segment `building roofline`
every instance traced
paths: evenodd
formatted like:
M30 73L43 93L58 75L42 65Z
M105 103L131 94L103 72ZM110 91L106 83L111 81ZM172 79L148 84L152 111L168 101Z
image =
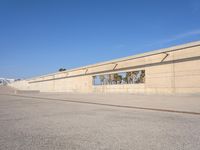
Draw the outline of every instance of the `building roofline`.
M53 73L39 76L27 79L28 80L32 80L36 78L38 78L50 76L58 74L70 72L78 70L82 70L95 67L101 66L109 64L114 64L120 62L129 60L136 59L149 56L155 55L163 53L175 51L185 49L183 48L188 48L198 46L200 46L200 41L194 41L196 42L192 42L184 44L174 46L166 48L164 48L160 49L147 52L134 55L111 60L110 61L106 61L90 65L85 65L87 66L78 67L73 69L65 70L67 71L57 72Z

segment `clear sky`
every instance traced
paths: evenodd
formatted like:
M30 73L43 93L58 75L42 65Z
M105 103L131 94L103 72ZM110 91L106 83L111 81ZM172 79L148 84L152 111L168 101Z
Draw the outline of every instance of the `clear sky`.
M200 40L200 0L109 0L0 0L0 51L1 55L0 62L0 77L17 78L26 78L39 75L55 72L62 67L68 69L131 55L179 44Z

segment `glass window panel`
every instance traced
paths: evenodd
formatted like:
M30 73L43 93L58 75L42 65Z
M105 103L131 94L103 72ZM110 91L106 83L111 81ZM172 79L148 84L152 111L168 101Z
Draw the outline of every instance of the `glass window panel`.
M118 73L110 74L101 75L93 76L93 85L104 85L121 84L130 84L145 83L145 70L140 70L138 71L126 72L122 72Z

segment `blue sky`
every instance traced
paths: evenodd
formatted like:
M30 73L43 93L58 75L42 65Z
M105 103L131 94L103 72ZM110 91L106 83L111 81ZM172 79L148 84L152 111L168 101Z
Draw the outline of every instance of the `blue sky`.
M0 50L1 54L0 63L0 77L17 78L25 78L55 72L62 67L69 69L108 60L122 57L179 44L200 40L200 0L154 0L150 1L144 0L45 0L0 0Z

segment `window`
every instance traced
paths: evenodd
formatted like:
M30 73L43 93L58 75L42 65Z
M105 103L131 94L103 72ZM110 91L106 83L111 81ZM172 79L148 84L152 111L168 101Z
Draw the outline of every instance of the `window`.
M101 75L93 76L93 85L104 85L121 84L133 84L144 83L145 81L145 70L138 70L140 71L124 72L111 74L107 74Z

